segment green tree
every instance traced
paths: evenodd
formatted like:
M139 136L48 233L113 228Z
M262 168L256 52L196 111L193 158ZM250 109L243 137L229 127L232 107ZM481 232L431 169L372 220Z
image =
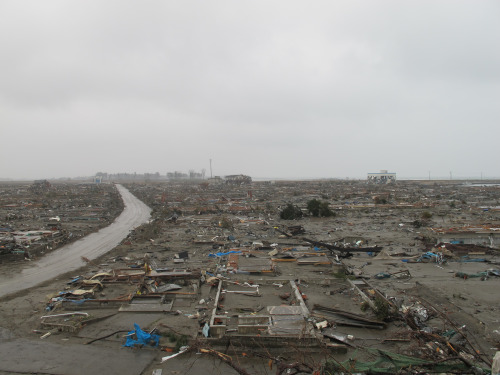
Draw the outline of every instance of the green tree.
M307 204L307 208L311 215L317 217L328 217L335 216L334 212L330 210L328 202L322 202L316 199L311 199Z
M284 220L295 220L293 219L301 218L303 215L302 211L297 207L290 203L280 212L280 218Z

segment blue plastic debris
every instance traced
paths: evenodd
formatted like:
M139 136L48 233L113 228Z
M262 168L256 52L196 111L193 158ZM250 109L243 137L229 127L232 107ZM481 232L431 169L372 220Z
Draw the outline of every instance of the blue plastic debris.
M210 254L207 256L212 257L218 257L223 256L234 253L238 254L242 252L240 251L228 251L230 252L222 253L224 252L219 252L214 254Z
M204 327L202 328L202 332L205 337L209 337L209 328L210 330L208 323L205 323Z
M128 332L126 343L122 346L129 347L133 347L136 345L144 346L145 345L149 345L155 347L159 345L159 340L160 336L155 334L150 334L140 329L138 324L134 323L135 330ZM136 339L133 338L135 335Z
M83 277L82 276L78 276L76 277L66 284L72 284L77 282L83 279Z
M425 261L428 260L432 260L436 262L437 263L442 263L444 262L444 258L442 253L439 253L427 252L423 254L416 260L419 262Z

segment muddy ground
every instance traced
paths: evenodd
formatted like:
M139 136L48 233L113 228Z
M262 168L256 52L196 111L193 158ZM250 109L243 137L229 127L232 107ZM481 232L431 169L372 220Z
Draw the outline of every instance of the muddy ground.
M302 373L318 372L325 361L372 360L376 358L369 350L374 348L425 359L434 363L448 358L461 356L478 367L487 368L499 346L498 294L500 278L484 271L499 268L497 250L479 247L469 251L467 263L462 256L436 247L439 238L431 228L446 228L470 225L494 227L500 224L497 209L500 191L497 186L473 186L457 182L401 182L388 186L369 185L361 181L312 181L305 182L254 183L249 186L215 186L197 183L129 184L127 188L152 208L153 221L136 229L113 250L80 269L3 299L0 306L0 336L3 342L2 353L10 353L0 366L0 373L80 374L101 373L148 374L161 369L163 374L266 374L285 373L286 367L300 361ZM269 335L266 329L247 335L238 334L238 317L242 315L262 315L267 306L300 306L300 299L294 295L290 280L297 286L311 316L278 329L294 331L299 325L305 329L296 335ZM130 275L126 279L102 281L103 288L94 289L88 299L115 300L97 307L83 304L66 306L51 299L75 289L77 284L67 284L78 275L87 280L100 273L114 271ZM126 311L151 293L147 275L130 276L131 272L144 272L146 266L153 271L164 269L190 274L167 282L177 283L181 289L163 293L163 304L154 304L149 312ZM350 337L341 342L321 336L325 332L313 327L324 320L313 313L315 304L349 312L386 323L385 329L361 328L336 324L335 319L327 319L334 335ZM211 317L218 289L221 282L227 291L215 310L227 319L227 332L222 339L204 337L201 330ZM159 347L124 348L125 336L135 322L146 331L157 330L161 337ZM358 279L369 283L366 293L373 303L377 290L382 293L393 312L372 311L352 285ZM89 313L86 319L64 318L59 328L41 324L41 316L76 311ZM354 251L352 257L342 258L343 252L312 244L303 238L339 247L355 248L382 247L383 253ZM327 203L335 217L311 217L306 204L314 199ZM289 202L301 210L305 216L292 220L282 220L280 214ZM0 273L17 272L23 265L20 260L3 264ZM241 286L245 283L259 286L260 296L230 293L241 288L252 291L252 287ZM161 358L176 353L181 345L189 345L191 350L161 364ZM460 341L443 340L443 334L453 329L464 336ZM446 253L440 261L421 259L422 253ZM427 318L415 321L417 308L425 312ZM292 235L290 227L301 227L305 232ZM235 255L209 256L231 251L241 251ZM314 338L308 342L306 331ZM127 295L128 301L116 302ZM209 282L211 274L218 278Z

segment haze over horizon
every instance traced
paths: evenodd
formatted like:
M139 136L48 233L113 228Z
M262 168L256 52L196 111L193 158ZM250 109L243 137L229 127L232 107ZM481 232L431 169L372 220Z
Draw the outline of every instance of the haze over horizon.
M403 177L442 178L490 178L500 175L498 164L500 153L494 143L500 136L500 49L496 47L500 34L500 3L496 1L328 1L231 1L135 2L127 0L23 1L5 0L0 3L0 44L3 48L0 63L0 179L31 179L90 176L98 172L156 173L207 169L208 177L212 158L214 175L245 174L254 177L287 178L365 178L367 173L386 169Z

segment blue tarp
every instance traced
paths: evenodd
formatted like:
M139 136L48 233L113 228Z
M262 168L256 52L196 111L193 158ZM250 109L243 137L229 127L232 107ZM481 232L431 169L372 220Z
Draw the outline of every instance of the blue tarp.
M436 260L437 263L441 258L442 261L442 254L438 253L438 254L431 252L427 252L423 254L418 258L418 261L427 260L432 260L430 259Z
M241 251L228 251L230 252L222 253L224 252L219 252L214 254L210 254L207 256L212 257L218 257L234 253L238 253L237 254L241 253Z
M134 323L135 330L128 333L126 343L122 346L129 347L133 347L136 345L150 345L155 347L158 346L160 336L155 334L150 334L141 330L138 324ZM136 339L133 338L135 334Z

